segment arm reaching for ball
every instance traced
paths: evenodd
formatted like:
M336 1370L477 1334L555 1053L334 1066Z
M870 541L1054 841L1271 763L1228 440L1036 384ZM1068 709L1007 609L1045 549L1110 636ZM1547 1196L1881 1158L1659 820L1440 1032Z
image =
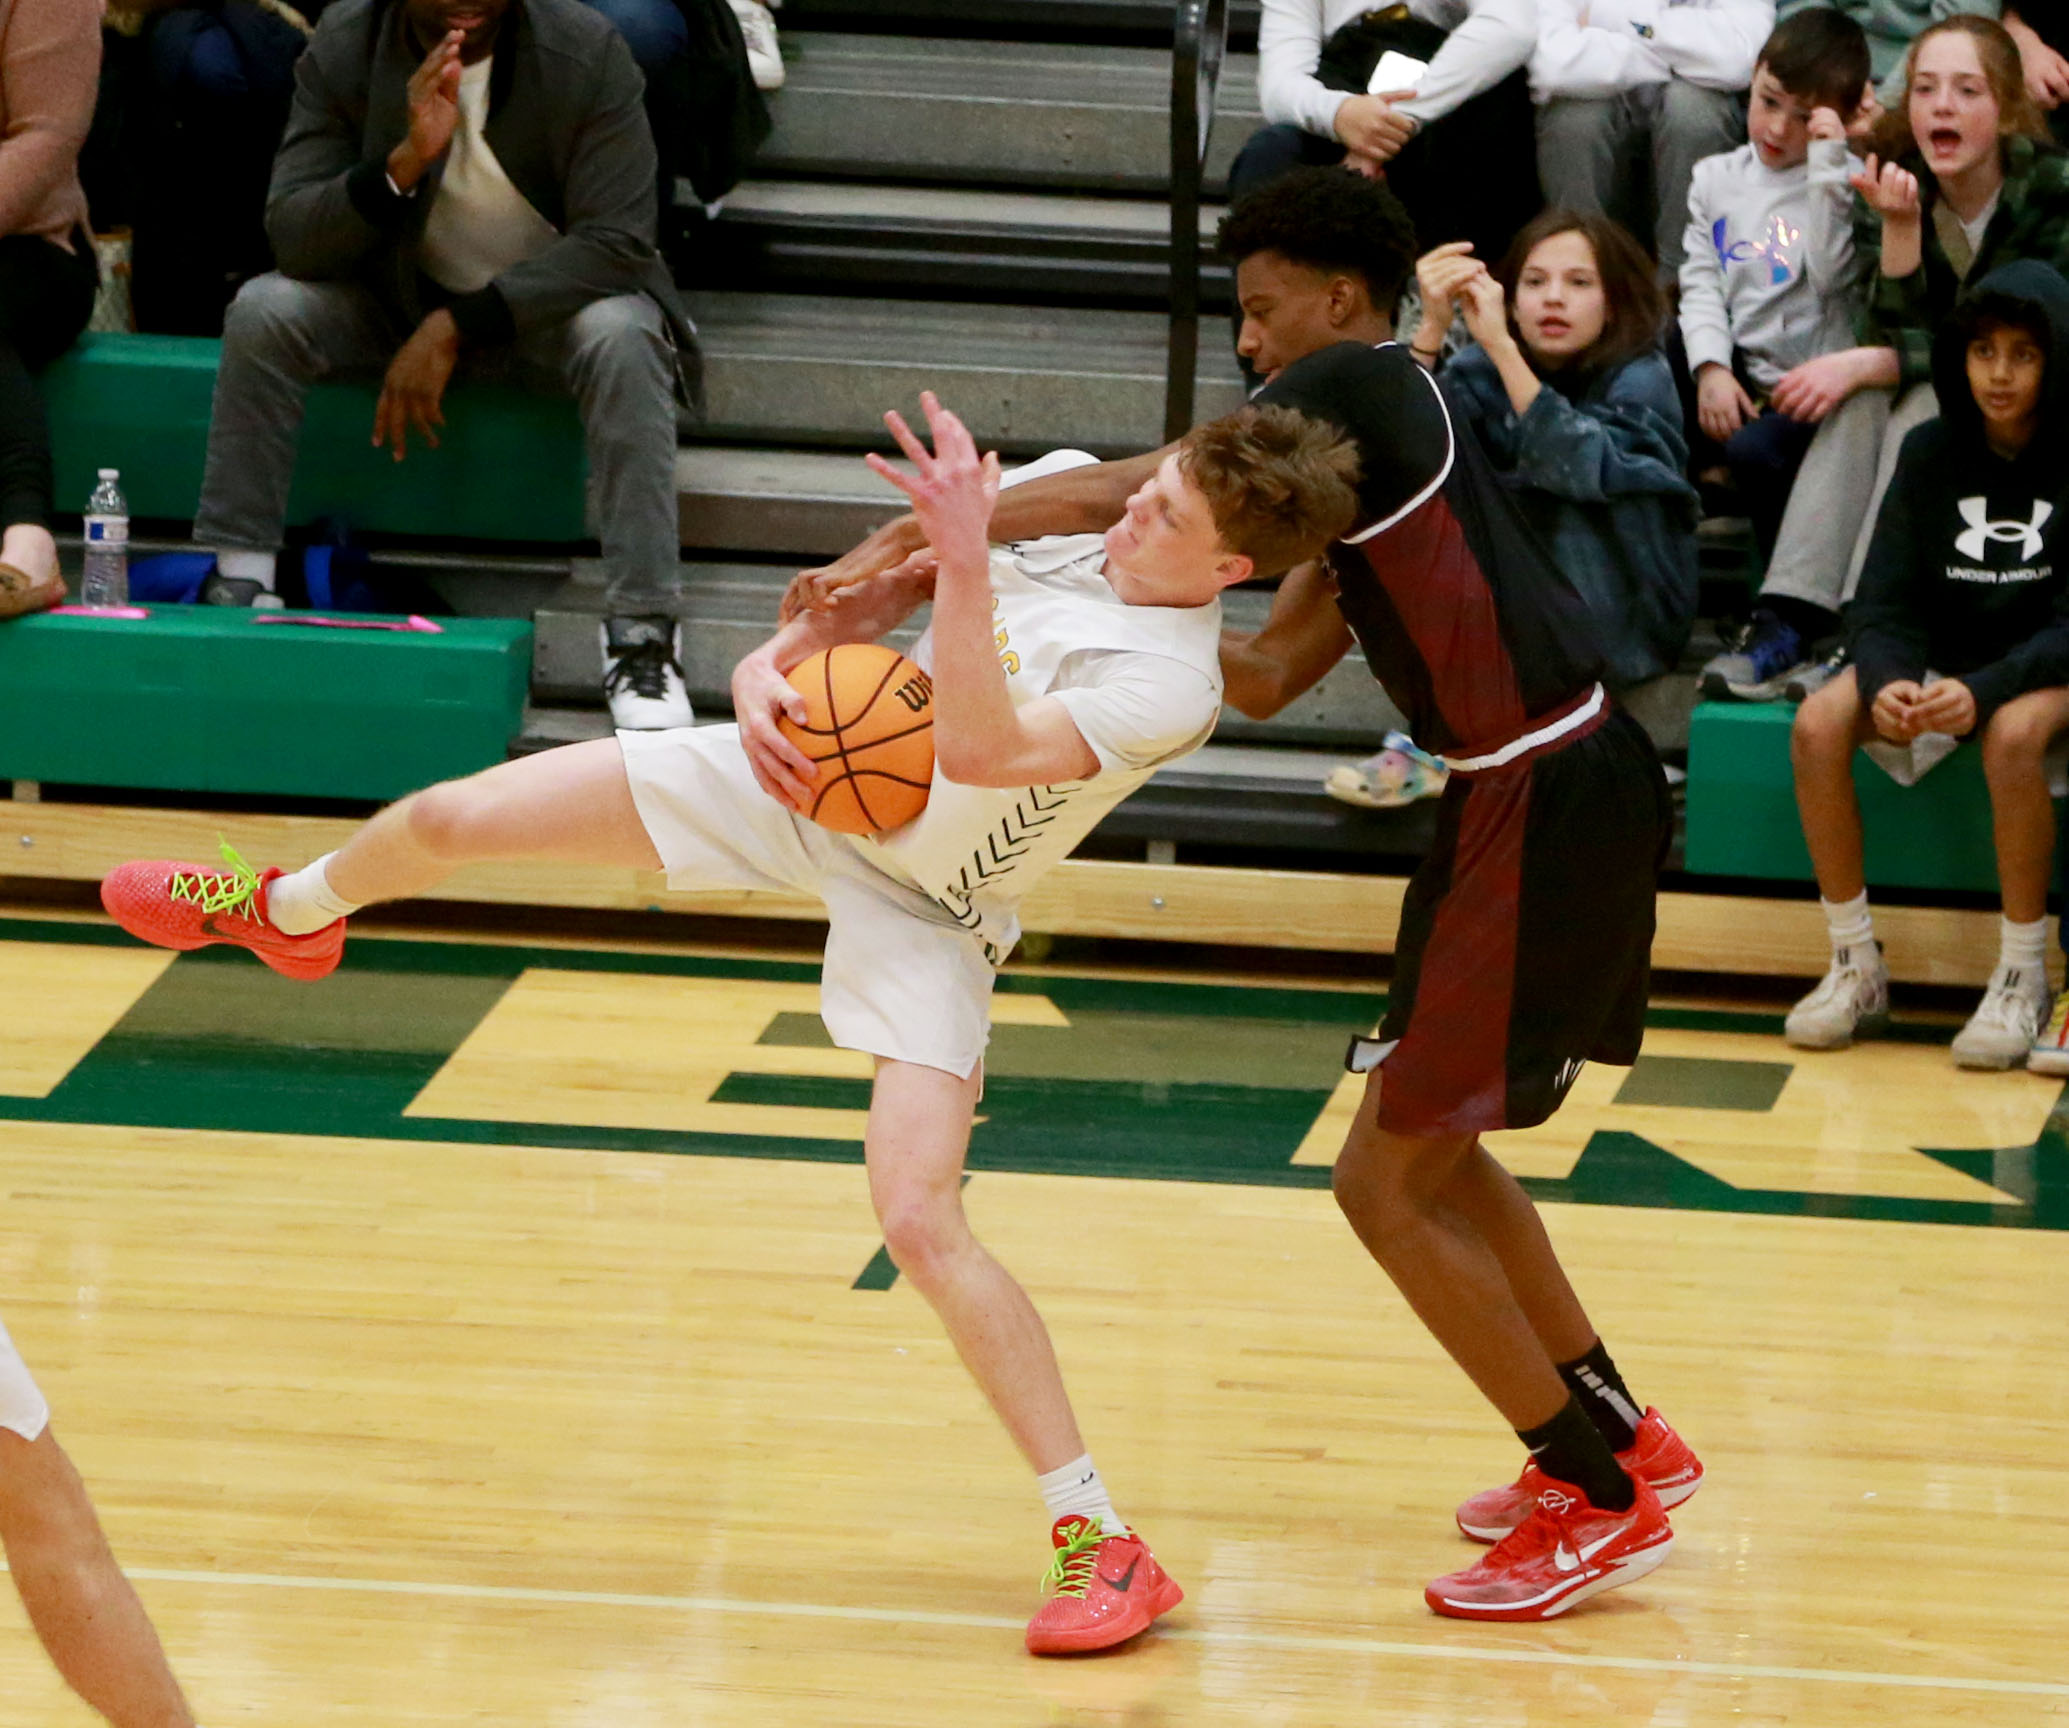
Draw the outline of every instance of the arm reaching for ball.
M1083 466L1013 485L996 500L989 528L990 539L1003 543L1055 534L1101 533L1122 518L1129 498L1157 472L1175 444L1140 457ZM803 611L823 606L849 586L876 576L903 572L917 564L931 569L928 535L917 514L904 515L887 524L829 565L803 571L791 582L784 596L780 615L786 622ZM902 476L883 469L894 484L906 491Z
M756 780L772 797L802 815L810 810L817 767L778 727L779 716L802 724L806 718L805 700L789 683L786 674L816 653L843 643L876 641L902 623L931 596L934 580L932 555L927 553L841 589L826 606L792 615L775 636L737 663L730 684L743 747Z
M934 739L937 765L944 777L970 786L1011 787L1089 779L1099 771L1099 760L1063 704L1046 695L1015 708L993 634L990 544L999 492L999 464L995 452L980 457L968 429L929 392L921 397L935 447L931 454L895 411L885 415L887 425L917 472L910 477L872 453L869 465L913 500L915 519L934 555Z

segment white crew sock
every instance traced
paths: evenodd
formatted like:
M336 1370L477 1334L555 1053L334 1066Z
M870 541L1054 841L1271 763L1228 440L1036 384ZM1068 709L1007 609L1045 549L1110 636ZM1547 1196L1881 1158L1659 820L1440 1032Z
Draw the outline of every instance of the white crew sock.
M1820 898L1820 905L1827 923L1830 941L1835 954L1844 949L1857 948L1872 943L1874 934L1866 889L1847 902L1833 902Z
M308 935L360 910L360 904L342 898L330 887L325 868L333 852L300 870L276 879L268 889L267 914L276 929L289 936Z
M238 550L217 550L216 557L218 571L225 578L257 581L268 593L275 590L276 553L268 551Z
M1086 1453L1053 1471L1038 1476L1038 1486L1052 1522L1067 1515L1099 1519L1104 1533L1109 1536L1126 1535L1127 1527L1113 1507L1108 1492L1090 1455Z
M2045 916L2032 922L2023 924L2000 918L2000 966L2019 968L2044 977L2047 957L2047 922Z

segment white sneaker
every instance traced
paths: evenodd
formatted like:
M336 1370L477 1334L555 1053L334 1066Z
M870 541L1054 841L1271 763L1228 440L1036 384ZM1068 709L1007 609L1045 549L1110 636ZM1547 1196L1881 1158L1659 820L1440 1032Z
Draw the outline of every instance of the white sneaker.
M695 723L680 658L680 625L665 615L607 618L599 628L604 660L603 688L615 729L630 731L657 731L690 726Z
M1878 943L1870 942L1862 946L1835 949L1829 970L1816 988L1793 1007L1785 1022L1785 1039L1791 1046L1809 1049L1844 1049L1857 1038L1880 1034L1889 1028L1888 975Z
M1958 1067L2000 1070L2024 1063L2048 1020L2052 998L2043 967L2000 964L1993 973L1981 1003L1951 1046Z
M2056 997L2048 1020L2031 1045L2026 1065L2030 1072L2054 1076L2069 1076L2069 989Z
M730 0L731 7L740 25L746 46L749 65L757 88L766 94L782 89L785 81L785 68L781 57L777 28L769 7L761 0Z

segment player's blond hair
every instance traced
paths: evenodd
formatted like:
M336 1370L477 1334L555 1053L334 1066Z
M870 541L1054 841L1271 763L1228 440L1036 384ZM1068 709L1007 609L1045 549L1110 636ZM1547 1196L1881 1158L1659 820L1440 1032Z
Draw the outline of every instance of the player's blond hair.
M1252 406L1193 430L1178 450L1181 473L1206 497L1224 549L1250 557L1259 576L1275 576L1321 553L1350 528L1356 516L1360 461L1356 445L1334 426L1285 406Z

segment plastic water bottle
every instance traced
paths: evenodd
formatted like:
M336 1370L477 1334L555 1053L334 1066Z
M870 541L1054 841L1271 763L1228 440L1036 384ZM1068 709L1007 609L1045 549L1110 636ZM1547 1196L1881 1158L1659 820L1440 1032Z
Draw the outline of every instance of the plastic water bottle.
M128 506L119 486L119 470L104 467L98 471L98 482L88 502L84 522L85 546L81 601L88 606L121 606L128 602Z

